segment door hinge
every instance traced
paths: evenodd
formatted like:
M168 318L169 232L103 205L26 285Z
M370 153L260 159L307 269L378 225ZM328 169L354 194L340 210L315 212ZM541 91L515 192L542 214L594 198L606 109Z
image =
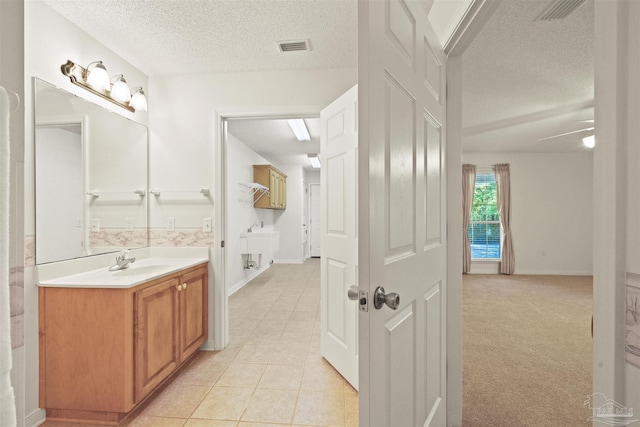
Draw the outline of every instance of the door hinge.
M221 242L221 247L224 248L225 246L225 242L223 239Z

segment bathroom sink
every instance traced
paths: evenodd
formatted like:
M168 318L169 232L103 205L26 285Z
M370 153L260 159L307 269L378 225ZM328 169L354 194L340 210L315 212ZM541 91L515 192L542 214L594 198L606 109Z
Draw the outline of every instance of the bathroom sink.
M167 270L172 267L168 265L147 265L135 266L135 264L131 264L128 268L111 273L115 276L126 276L149 275L159 273Z
M255 230L255 231L240 234L240 254L252 254L273 253L279 249L279 232L271 230Z

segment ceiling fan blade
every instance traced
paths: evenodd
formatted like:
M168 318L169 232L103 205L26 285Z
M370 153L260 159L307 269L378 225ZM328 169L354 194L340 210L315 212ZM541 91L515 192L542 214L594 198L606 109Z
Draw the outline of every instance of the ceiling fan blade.
M559 137L573 134L587 131L591 131L595 129L594 127L588 127L590 128L586 128L578 130L560 134L555 135L539 139L537 140L540 141L556 138Z

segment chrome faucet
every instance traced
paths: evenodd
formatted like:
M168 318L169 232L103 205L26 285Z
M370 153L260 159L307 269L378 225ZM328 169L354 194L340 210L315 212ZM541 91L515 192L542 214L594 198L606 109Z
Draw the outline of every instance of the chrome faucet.
M254 224L250 226L247 230L248 233L251 233L253 228L254 227L259 225L261 224L255 223Z
M129 264L135 262L136 258L135 257L127 258L129 254L129 250L123 250L116 258L116 264L108 268L109 271L113 271L125 269L129 267Z

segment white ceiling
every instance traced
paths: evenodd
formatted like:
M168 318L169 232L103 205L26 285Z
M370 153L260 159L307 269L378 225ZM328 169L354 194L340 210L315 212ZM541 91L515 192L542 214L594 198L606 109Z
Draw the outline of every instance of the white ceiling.
M357 63L357 0L48 0L44 2L149 76L176 74L344 67L355 67ZM280 53L277 41L309 39L311 51Z
M188 73L231 72L241 70L282 70L357 66L357 0L44 0L50 6L149 76L184 73L186 63ZM504 0L463 56L463 109L464 149L468 152L488 151L543 152L583 150L579 134L540 142L536 139L587 127L576 120L593 119L593 0L589 0L566 19L555 22L533 22L552 0ZM240 124L230 124L231 132L275 163L290 164L294 155L289 130L281 125L247 122L245 131ZM276 41L309 39L311 52L279 53ZM276 152L279 141L284 151L281 161Z
M227 131L250 147L264 158L277 165L302 165L307 169L311 169L306 155L320 152L320 120L316 118L304 119L312 141L299 142L295 137L286 120L246 120L240 119L228 121Z
M534 22L535 18L550 4L550 0L504 0L482 30L462 56L463 68L463 118L465 151L488 151L545 152L582 150L580 134L539 142L538 139L587 127L576 120L593 119L594 80L593 71L594 10L593 0L589 0L565 19L548 22Z

